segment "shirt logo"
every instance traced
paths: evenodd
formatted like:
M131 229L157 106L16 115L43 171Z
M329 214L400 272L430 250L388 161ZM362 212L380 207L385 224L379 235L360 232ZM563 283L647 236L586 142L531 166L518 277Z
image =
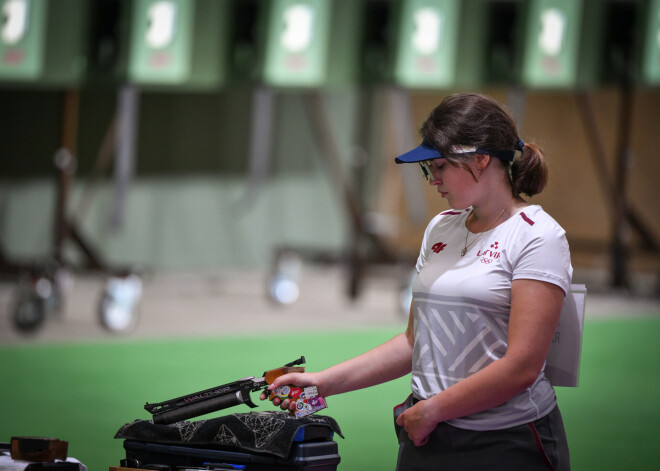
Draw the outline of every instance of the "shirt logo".
M498 251L499 247L499 243L496 241L490 245L490 249L481 250L477 253L477 257L481 257L480 262L487 264L492 263L493 261L501 256L501 252Z
M436 253L438 253L442 251L447 245L447 244L440 242L438 242L432 246L432 251Z

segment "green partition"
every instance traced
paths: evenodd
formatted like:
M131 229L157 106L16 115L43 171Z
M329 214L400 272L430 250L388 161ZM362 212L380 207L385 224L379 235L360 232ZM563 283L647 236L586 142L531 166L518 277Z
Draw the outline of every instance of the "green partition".
M393 66L393 79L396 84L412 89L435 89L452 88L473 89L493 81L507 80L514 75L513 63L517 53L514 45L500 39L515 36L513 29L517 28L515 14L519 8L518 2L479 0L401 0L394 20L397 32ZM505 57L506 70L502 71L502 57ZM502 17L502 11L511 16Z
M641 63L641 78L644 83L652 85L660 85L660 0L649 0L646 6L645 19L646 23L644 28L643 53Z
M522 80L525 85L532 88L571 88L592 85L599 81L601 68L604 13L607 2L599 0L530 0L528 5L526 35L524 42L525 48L523 59Z
M228 74L227 59L230 37L231 2L227 0L132 0L130 49L129 53L128 76L130 81L145 86L201 89L217 87L226 81Z
M0 0L0 12L2 19L0 26L0 81L47 85L69 85L78 83L84 78L87 65L87 51L88 3L84 0Z
M456 77L456 62L459 40L459 27L461 12L460 0L404 0L401 5L394 75L395 82L403 86L413 88L439 88L454 85Z
M270 0L262 4L266 9L262 79L268 85L279 87L301 87L305 88L349 85L359 79L359 59L361 36L360 25L364 4L364 0Z

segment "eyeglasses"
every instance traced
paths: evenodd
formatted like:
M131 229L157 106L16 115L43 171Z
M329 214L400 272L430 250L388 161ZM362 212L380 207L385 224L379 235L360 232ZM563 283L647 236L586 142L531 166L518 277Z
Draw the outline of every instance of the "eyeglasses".
M423 175L426 180L429 180L432 174L432 160L423 160L425 161L420 161L418 162L420 166Z

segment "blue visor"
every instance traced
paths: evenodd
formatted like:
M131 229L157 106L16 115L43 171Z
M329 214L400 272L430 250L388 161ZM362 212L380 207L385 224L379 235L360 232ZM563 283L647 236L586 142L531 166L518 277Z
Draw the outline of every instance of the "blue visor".
M435 159L443 157L442 153L438 150L424 143L415 148L395 158L395 162L399 164L404 163L412 163Z
M415 148L395 158L395 162L399 164L404 163L413 163L442 158L443 154L438 150L422 141L422 144ZM488 149L469 146L452 146L451 150L453 154L484 154L493 156L510 163L514 158L516 151L510 150L502 150Z

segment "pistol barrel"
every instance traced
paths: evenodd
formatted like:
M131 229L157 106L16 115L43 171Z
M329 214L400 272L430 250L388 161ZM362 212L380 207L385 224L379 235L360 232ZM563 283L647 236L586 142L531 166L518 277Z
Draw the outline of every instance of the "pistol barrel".
M238 390L221 396L213 397L209 399L184 406L171 410L165 411L161 413L154 414L153 418L153 422L157 424L169 424L180 421L199 416L244 403L254 407L248 396L247 401L243 396L243 391Z

